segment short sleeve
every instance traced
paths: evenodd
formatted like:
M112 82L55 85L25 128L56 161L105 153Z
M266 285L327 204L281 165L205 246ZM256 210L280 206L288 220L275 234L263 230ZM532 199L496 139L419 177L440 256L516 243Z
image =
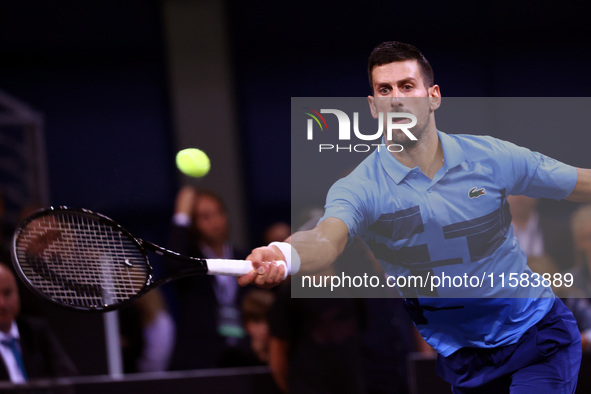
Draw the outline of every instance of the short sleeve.
M568 197L574 188L577 180L576 168L537 152L513 144L509 142L497 140L498 144L497 151L500 156L499 164L504 177L509 183L509 194L518 195L525 195L535 198L550 198L559 200Z
M367 216L367 203L369 201L361 184L354 184L345 178L336 182L330 189L327 195L324 215L320 220L320 222L330 217L337 218L343 221L346 225L349 231L349 240L362 232L366 226Z

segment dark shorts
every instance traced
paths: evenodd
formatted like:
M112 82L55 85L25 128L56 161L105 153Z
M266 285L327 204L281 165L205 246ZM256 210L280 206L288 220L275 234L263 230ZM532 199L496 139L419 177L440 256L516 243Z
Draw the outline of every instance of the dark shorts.
M532 327L513 345L487 349L477 348L462 348L448 357L439 356L437 362L437 373L451 384L453 393L533 393L537 394L554 393L574 393L581 361L582 351L581 337L574 316L558 297L552 307L542 320Z

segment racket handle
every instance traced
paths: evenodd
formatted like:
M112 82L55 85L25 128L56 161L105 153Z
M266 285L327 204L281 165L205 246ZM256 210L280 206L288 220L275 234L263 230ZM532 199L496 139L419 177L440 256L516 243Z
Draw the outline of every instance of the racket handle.
M250 272L254 269L251 261L243 260L219 259L206 259L208 270L208 275L240 276L246 274ZM283 280L287 277L287 269L285 261L276 261L277 264L284 267L285 273Z

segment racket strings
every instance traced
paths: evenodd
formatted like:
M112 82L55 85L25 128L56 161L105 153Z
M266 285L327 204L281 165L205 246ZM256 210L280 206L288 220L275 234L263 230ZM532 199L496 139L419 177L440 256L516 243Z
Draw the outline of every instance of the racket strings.
M82 212L53 213L33 219L20 232L14 246L22 271L31 284L47 296L59 302L74 306L86 308L105 308L128 300L142 290L147 281L149 270L145 257L137 243L119 229L106 222Z

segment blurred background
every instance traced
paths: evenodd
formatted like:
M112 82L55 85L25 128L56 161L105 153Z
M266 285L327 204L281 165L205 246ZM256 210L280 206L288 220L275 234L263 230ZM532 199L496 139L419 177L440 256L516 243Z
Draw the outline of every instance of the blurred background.
M590 29L580 8L564 6L560 9L519 6L480 7L429 1L413 4L377 0L365 5L345 1L336 6L319 1L307 8L298 3L187 0L65 1L48 2L24 0L3 3L0 9L0 89L40 116L45 149L41 183L48 203L91 208L113 216L128 227L141 227L143 236L158 241L161 220L168 221L179 184L190 181L176 171L173 158L179 148L194 146L206 150L212 161L212 171L198 185L217 190L228 202L235 240L246 248L257 242L264 227L278 218L289 219L290 97L363 96L368 94L366 63L370 51L380 41L396 39L417 45L431 61L444 96L562 96L587 96L591 83L587 75L591 62ZM23 203L23 195L13 196L6 192L9 207ZM524 134L553 144L557 139L535 135L535 130L524 130ZM585 166L584 158L571 157L570 163Z
M356 97L369 95L366 64L371 48L385 40L398 40L417 45L431 62L444 97L586 97L591 90L591 31L584 2L566 2L546 8L536 3L490 4L431 1L312 2L181 0L68 1L18 0L0 4L0 187L5 203L4 225L8 232L31 207L57 205L88 208L106 214L137 235L155 243L166 244L177 191L186 183L217 191L227 203L233 242L246 250L260 244L264 228L275 221L290 221L290 97ZM576 139L565 140L528 129L511 140L581 167L591 167L589 130L575 130ZM196 146L208 153L213 170L201 180L189 179L176 170L173 157L179 149ZM77 361L84 374L105 374L106 367L89 356ZM68 316L68 312L50 309L47 315ZM76 336L62 334L75 349ZM96 357L104 357L103 349L96 349Z

